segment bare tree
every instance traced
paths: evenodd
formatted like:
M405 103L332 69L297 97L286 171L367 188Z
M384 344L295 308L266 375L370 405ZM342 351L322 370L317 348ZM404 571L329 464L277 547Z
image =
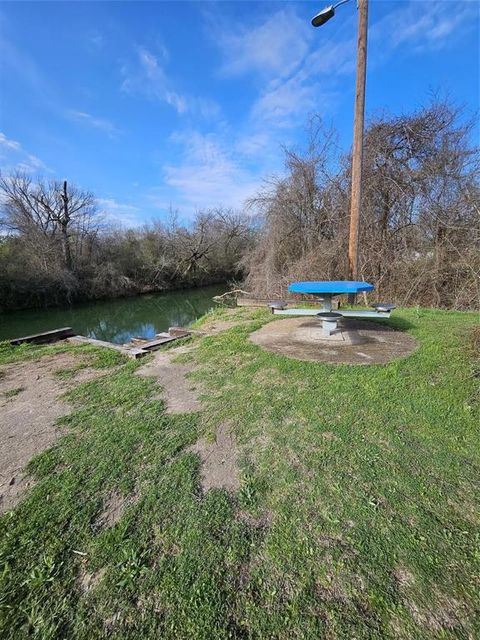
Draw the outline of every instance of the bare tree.
M364 185L360 226L359 272L363 280L375 282L377 295L390 297L403 304L419 303L429 305L463 308L480 305L480 253L479 152L471 143L472 123L467 121L459 108L435 99L430 105L413 113L400 116L381 115L371 121L366 130L363 177ZM272 180L250 203L263 218L263 228L257 248L246 258L249 273L246 287L264 295L284 295L287 283L293 279L343 279L346 273L345 263L352 159L348 156L334 158L338 151L326 132L319 127L303 153L286 151L286 176Z
M3 215L0 221L3 227L10 231L28 238L42 237L50 241L58 241L61 249L63 265L68 271L72 271L74 266L74 255L72 249L72 238L83 241L85 237L96 232L97 228L95 220L97 209L94 195L64 182L39 180L35 183L27 173L16 173L11 176L0 176L0 196L2 200Z

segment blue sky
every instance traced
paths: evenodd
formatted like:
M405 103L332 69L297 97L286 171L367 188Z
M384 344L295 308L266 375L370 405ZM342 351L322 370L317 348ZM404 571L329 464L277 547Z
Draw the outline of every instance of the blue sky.
M353 1L339 8L334 19L318 30L310 26L310 18L327 3L305 2L3 2L0 9L0 165L4 174L16 168L54 178L66 178L94 192L112 222L133 227L155 218L165 218L171 205L185 221L199 208L220 205L238 207L257 190L264 177L283 170L281 145L301 146L308 114L317 113L339 130L341 145L349 147L352 129L357 11ZM465 105L472 116L479 109L479 6L478 1L370 0L367 116L385 110L400 113L427 103L431 92L438 91Z

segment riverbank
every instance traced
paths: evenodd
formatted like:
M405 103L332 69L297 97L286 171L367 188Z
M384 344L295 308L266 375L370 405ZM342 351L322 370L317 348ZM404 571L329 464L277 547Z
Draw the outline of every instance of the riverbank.
M420 345L412 355L383 366L347 366L296 361L264 351L250 341L250 333L273 319L265 309L242 309L213 311L197 322L209 335L190 338L183 346L151 358L149 368L106 350L66 346L0 348L1 384L17 375L3 394L3 413L22 401L21 367L48 366L43 377L55 381L64 404L54 446L39 453L29 465L32 483L15 509L0 520L0 553L5 569L0 577L3 600L2 637L137 638L400 638L475 637L480 631L475 613L480 603L475 576L480 568L476 545L479 522L476 507L480 461L478 443L478 358L470 338L478 314L423 310L396 310L390 325L407 330ZM193 394L197 403L176 410L167 386Z
M217 279L211 279L194 283L178 283L174 285L157 287L155 286L139 286L109 294L105 293L93 296L83 295L70 298L52 299L41 304L29 304L5 305L4 301L0 300L0 318L5 317L20 312L35 312L39 313L57 310L76 308L84 306L93 305L97 303L106 303L118 300L128 300L134 298L139 298L150 295L166 295L170 293L179 293L186 291L200 290L210 288L219 288L223 292L229 289L227 276Z
M224 292L228 285L223 283L218 285L153 294L144 294L140 296L97 301L63 308L55 308L47 310L29 310L0 314L0 340L5 340L66 326L72 327L76 333L91 338L122 344L138 336L152 339L156 333L167 330L171 326L185 326L199 317L215 306L213 296Z

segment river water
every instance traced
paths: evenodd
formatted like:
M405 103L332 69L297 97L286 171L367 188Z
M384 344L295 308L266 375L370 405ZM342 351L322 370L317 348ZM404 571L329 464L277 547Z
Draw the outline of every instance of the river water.
M68 326L72 327L76 334L120 344L130 341L132 337L153 338L156 333L167 330L171 326L186 326L215 306L212 296L225 292L228 288L225 284L199 288L109 300L104 300L63 308L19 311L0 315L0 341L28 335Z

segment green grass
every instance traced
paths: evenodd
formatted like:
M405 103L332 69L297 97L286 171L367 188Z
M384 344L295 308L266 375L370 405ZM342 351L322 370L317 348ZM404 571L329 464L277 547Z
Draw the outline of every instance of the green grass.
M38 481L19 507L0 520L1 586L1 636L7 638L329 638L472 638L480 636L478 617L480 566L478 500L480 471L479 434L479 367L470 346L470 332L479 315L427 310L397 311L389 322L415 335L420 347L410 357L381 366L337 366L295 361L263 351L248 341L249 332L272 319L264 310L239 309L238 317L252 321L212 337L192 339L197 348L181 358L196 362L193 378L203 381L205 409L197 414L165 415L154 381L133 375L139 364L95 349L96 366L115 366L110 375L82 384L69 393L74 411L62 420L66 431L56 446L36 457L29 466ZM225 420L233 426L241 456L242 485L236 496L217 489L201 495L198 457L184 450L202 436L211 436ZM97 525L103 502L111 495L135 496L116 525L103 529ZM57 352L66 347L11 347L0 346L0 363L15 362ZM102 576L88 593L82 593L79 576L86 572ZM231 318L222 308L206 319Z
M24 388L22 387L18 387L16 388L10 389L2 393L3 397L7 399L12 398L16 396L24 390Z

